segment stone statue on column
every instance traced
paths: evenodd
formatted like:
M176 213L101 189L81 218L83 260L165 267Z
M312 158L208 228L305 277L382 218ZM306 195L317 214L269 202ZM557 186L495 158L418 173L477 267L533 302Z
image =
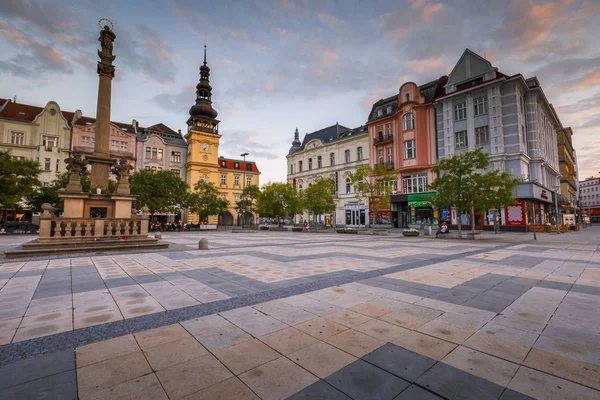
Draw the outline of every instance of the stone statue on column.
M72 192L81 192L82 188L81 184L80 177L83 171L86 170L89 163L87 159L83 158L79 152L72 152L69 157L64 160L66 165L66 169L70 172L70 179L65 191Z
M116 37L115 33L111 29L109 26L105 25L100 32L99 40L101 44L101 50L97 51L101 61L98 62L97 74L101 75L105 75L110 76L114 78L115 67L111 64L115 60L115 56L113 54L113 43Z
M130 171L134 168L129 163L127 159L122 158L114 162L111 172L117 176L117 182L115 194L119 195L130 195L130 188L128 179Z

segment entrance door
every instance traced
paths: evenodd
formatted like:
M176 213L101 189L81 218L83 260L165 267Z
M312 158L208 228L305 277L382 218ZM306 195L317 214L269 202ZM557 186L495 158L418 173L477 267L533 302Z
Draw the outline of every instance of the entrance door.
M392 221L394 228L398 228L399 224L398 217L398 211L392 211L391 213Z
M478 230L483 230L483 228L484 222L482 213L480 213L476 212L475 214L474 212L475 222L475 229Z

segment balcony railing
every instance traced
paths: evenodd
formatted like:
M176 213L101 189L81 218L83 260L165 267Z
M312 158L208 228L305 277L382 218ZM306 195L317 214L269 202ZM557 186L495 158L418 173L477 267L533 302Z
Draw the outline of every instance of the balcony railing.
M387 162L379 162L379 165L383 165L387 170L393 170L394 168L394 163L393 161L389 161Z
M393 136L391 135L388 135L384 136L379 136L374 139L375 145L379 145L394 141L393 140Z

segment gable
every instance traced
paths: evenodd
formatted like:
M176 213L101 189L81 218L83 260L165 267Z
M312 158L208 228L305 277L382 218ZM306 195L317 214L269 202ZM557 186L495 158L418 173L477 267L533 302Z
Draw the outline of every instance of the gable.
M489 61L481 57L468 49L466 49L449 76L449 78L446 87L450 86L454 86L462 82L479 77L483 77L488 72L497 70Z

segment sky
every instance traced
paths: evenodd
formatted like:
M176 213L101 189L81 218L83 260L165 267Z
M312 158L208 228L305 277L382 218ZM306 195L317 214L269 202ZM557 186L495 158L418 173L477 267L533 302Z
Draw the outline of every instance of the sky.
M114 47L116 74L113 84L111 120L129 123L136 118L143 127L161 122L185 133L189 108L193 105L205 41L211 73L213 107L219 112L221 142L220 155L236 158L245 151L259 165L262 183L286 180L286 157L297 126L302 135L339 123L352 129L366 123L373 102L395 94L403 83L411 81L420 85L449 74L466 47L488 59L503 73L537 76L549 100L555 107L564 126L572 126L581 179L599 174L600 128L600 0L446 0L370 0L244 0L240 1L166 0L41 1L1 0L0 5L0 98L17 98L18 102L42 106L53 99L66 111L81 109L85 116L95 117L98 80L96 69L100 17L112 20L116 37Z

